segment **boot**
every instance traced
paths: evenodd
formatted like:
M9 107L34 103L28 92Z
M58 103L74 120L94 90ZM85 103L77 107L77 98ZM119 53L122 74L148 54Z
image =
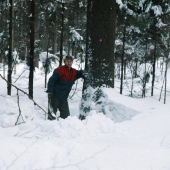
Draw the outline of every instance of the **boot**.
M48 114L48 120L56 120L56 117L52 116L49 112Z

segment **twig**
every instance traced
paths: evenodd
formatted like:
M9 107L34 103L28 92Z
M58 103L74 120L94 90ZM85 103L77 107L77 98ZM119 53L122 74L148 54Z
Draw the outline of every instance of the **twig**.
M164 77L162 85L160 94L159 101L161 100L161 97L163 89L165 78L166 77Z
M29 148L31 148L36 142L37 141L34 142L25 149L21 154L16 157L6 169L7 170L11 168L17 160L25 154Z
M30 98L32 97L28 95L30 94L28 94L24 91L17 87L11 83L7 82L9 81L7 80L0 74L0 77L4 80L9 84L14 87L18 90L22 92L23 93L28 96L29 99L33 101L34 105L38 106L40 109L44 111L45 115L45 117L48 113L40 106L35 102L33 98Z
M27 68L21 73L21 74L15 81L14 83L17 81L26 70Z
M21 116L24 123L25 123L25 122L21 113L21 111L19 103L19 96L18 92L19 90L17 88L17 100L19 111L19 115L15 124L16 126L19 119L20 115Z

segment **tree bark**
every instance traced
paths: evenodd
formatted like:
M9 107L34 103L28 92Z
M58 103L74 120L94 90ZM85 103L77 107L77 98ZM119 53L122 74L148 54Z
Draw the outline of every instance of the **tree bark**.
M122 52L121 65L121 79L120 90L120 94L122 94L123 90L123 80L124 76L123 78L124 64L124 54L125 42L126 28L124 25L123 39L123 43Z
M12 63L13 53L12 55L13 49L13 0L10 0L9 16L10 17L9 21L10 19L9 28L9 47L8 62L8 81L9 83L7 85L7 94L10 95L11 95L11 90L12 76L11 78L12 74Z
M148 47L146 43L146 50L144 59L145 65L145 69L143 81L142 84L143 82L142 96L144 98L145 98L146 88L146 82L147 84L146 79L146 73L147 75L146 67L146 63L147 53L147 49Z
M113 78L114 76L113 83L113 89L115 86L115 57L114 55L113 66Z
M137 74L138 64L138 60L136 58L135 61L136 65L135 70L135 78L137 78Z
M108 87L112 87L113 89L114 71L114 54L115 32L115 6L116 8L115 0L109 0L105 1L101 0L95 1L97 0L88 0L87 9L87 13L86 46L85 71L86 70L87 70L89 77L88 75L89 78L84 81L83 91L83 95L81 104L80 109L82 112L80 115L80 119L81 119L85 118L85 114L90 111L90 106L83 104L88 100L89 92L85 90L90 86L93 88L98 88L102 87L103 86ZM102 93L99 88L99 92L99 93L97 97L101 98L99 97L103 94Z
M126 62L128 61L124 60L124 81L126 78L126 65L127 63Z
M64 3L62 3L62 8L61 21L61 31L60 44L60 57L59 66L63 65L62 64L63 56L63 41L64 27Z
M113 87L113 83L114 75L113 71L114 63L114 48L115 32L114 34L115 26L115 1L113 0L109 0L105 1L101 0L95 1L97 0L88 0L87 23L87 29L86 50L87 48L86 55L86 69L89 73L91 78L90 85L93 87L100 87L102 86Z
M49 35L48 37L47 50L47 55L46 59L45 63L46 61L45 66L45 89L47 86L47 76L49 64L48 66L49 63L48 62L48 57L49 49L48 51L49 47Z
M33 97L33 86L34 70L34 50L35 34L35 0L32 0L31 3L31 10L30 25L30 33L31 31L30 36L30 66L29 81L29 95L32 99Z
M155 74L155 70L156 62L156 48L157 50L156 41L155 43L154 51L153 62L153 67L152 80L152 85L151 92L151 96L153 96L154 90Z
M166 104L166 99L167 85L167 76L168 64L169 60L168 62L169 50L167 53L166 65L165 72L165 79L164 77L165 81L165 86L164 99L164 104ZM168 49L169 49L169 48L168 47Z

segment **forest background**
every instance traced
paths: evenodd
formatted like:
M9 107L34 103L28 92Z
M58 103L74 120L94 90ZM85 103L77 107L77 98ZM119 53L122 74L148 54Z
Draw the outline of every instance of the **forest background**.
M7 77L7 94L11 95L12 72L14 75L17 69L17 64L23 62L27 64L29 68L29 72L28 93L30 98L33 99L33 83L35 67L39 68L39 61L42 60L45 78L45 88L47 83L47 74L52 70L51 63L55 61L62 65L62 60L64 55L72 55L82 63L85 62L85 67L90 77L84 81L82 107L84 112L90 111L88 107L84 107L83 102L87 100L87 95L85 90L90 86L94 88L107 87L115 88L115 79L120 79L120 94L123 94L123 89L126 85L126 78L131 79L131 83L129 88L130 96L135 98L134 83L136 78L141 79L137 82L141 87L141 94L136 97L145 97L147 81L151 80L151 97L154 93L156 65L162 70L163 79L163 83L162 87L165 86L165 93L164 104L166 101L167 72L169 59L170 33L169 29L170 9L170 2L167 0L157 1L159 0L151 0L147 1L143 0L133 1L110 0L106 1L84 0L68 0L64 1L50 0L33 1L25 0L20 1L8 0L2 0L0 11L0 47L0 61L3 72L2 78ZM96 93L97 98L103 94L99 89ZM41 58L40 55L42 52L46 52L46 58ZM131 77L126 76L130 70ZM143 67L142 72L140 73L141 67Z

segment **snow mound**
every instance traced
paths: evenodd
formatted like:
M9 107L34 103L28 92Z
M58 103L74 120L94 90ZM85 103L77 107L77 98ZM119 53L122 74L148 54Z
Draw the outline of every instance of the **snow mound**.
M124 121L129 120L137 114L140 113L122 104L116 102L113 100L117 100L112 95L111 97L106 93L107 89L106 91L107 88L102 88L94 89L90 87L86 91L88 95L86 100L83 100L81 107L82 109L80 114L85 116L89 115L89 111L94 110L95 110L99 113L102 113L111 119L116 123L116 122L120 122ZM109 89L109 93L112 94L114 94L115 89Z
M3 132L1 133L1 129L0 128L0 133L2 134L4 133L4 135L7 134L13 136L25 138L38 139L45 139L54 138L52 139L59 138L65 140L69 140L79 138L85 138L90 137L97 136L101 134L109 134L114 132L115 126L114 122L112 120L101 113L96 114L98 113L95 111L91 111L89 116L84 120L82 121L75 116L73 117L69 117L66 119L61 119L53 121L45 120L47 121L43 120L30 121L24 124L20 124L20 126L10 127L6 129L3 129ZM13 135L10 130L10 128L13 132Z
M17 106L17 104L16 104L11 96L6 96L6 99L5 100L1 100L2 104L0 112L0 126L4 127L13 126L14 126L17 119L18 113L19 112Z

